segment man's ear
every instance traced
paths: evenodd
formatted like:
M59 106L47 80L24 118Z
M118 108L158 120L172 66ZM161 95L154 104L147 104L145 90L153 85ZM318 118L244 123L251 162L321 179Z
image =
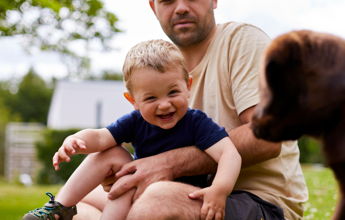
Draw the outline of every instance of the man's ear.
M151 8L154 13L155 14L156 14L155 10L155 6L154 3L155 5L154 0L149 0L149 3Z

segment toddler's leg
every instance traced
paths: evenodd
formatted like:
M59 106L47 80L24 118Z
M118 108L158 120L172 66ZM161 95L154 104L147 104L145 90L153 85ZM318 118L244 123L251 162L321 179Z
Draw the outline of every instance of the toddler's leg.
M135 192L134 188L120 197L114 200L108 200L102 214L101 220L112 220L116 219L117 220L126 220L127 216L132 204L132 199Z
M123 148L119 146L116 146L105 151L97 153L90 154L80 165L71 176L66 183L61 189L56 198L58 202L67 207L75 205L85 196L102 182L105 177L116 173L120 169L123 164L127 163L132 160L131 155Z
M81 164L71 176L64 186L62 187L55 200L53 196L49 193L47 195L52 199L42 207L28 212L23 218L23 220L37 220L60 219L71 220L76 213L75 205L84 197L86 202L86 195L95 188L108 176L117 172L121 168L123 164L127 163L132 160L131 155L123 148L118 146L99 153L90 154ZM104 207L106 196L104 194L97 198L101 198L96 202L90 205L95 207L93 214L89 219L99 219L100 213L96 210ZM79 216L84 220L88 213L83 212L83 207ZM82 203L80 207L84 206L84 211L87 203ZM100 207L96 207L97 203Z
M92 191L81 200L77 205L77 209L78 213L73 218L73 220L98 220L101 218L102 212L108 200L107 197L108 193L104 191L101 185L99 185Z

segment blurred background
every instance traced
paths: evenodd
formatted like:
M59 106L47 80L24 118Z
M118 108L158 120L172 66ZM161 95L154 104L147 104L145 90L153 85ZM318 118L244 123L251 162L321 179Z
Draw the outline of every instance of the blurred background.
M160 38L169 40L162 31L146 0L130 0L126 1L98 0L1 0L0 5L0 215L1 219L19 219L24 212L44 203L45 199L41 194L47 190L56 191L84 157L79 156L58 172L54 172L51 166L51 157L66 136L81 128L105 126L121 115L131 110L131 106L122 98L123 87L121 69L127 51L134 45L141 41ZM345 38L345 29L342 24L345 19L345 0L230 0L218 0L218 7L215 11L217 23L232 21L251 23L261 28L272 38L291 30L306 29L331 33ZM299 140L301 155L301 160L311 194L311 199L306 206L306 219L327 219L331 216L337 196L337 188L331 172L325 167L319 143L312 139L304 137ZM28 203L28 198L37 198Z

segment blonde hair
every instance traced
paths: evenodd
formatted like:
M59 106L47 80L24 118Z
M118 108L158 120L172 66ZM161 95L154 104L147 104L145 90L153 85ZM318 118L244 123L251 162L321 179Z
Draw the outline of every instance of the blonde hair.
M139 43L130 49L125 59L123 67L124 80L127 90L131 93L131 79L132 73L136 70L143 68L152 68L152 69L162 73L166 72L170 68L180 68L183 72L184 78L188 84L188 73L185 68L183 56L177 47L173 44L167 41L163 40L150 40Z

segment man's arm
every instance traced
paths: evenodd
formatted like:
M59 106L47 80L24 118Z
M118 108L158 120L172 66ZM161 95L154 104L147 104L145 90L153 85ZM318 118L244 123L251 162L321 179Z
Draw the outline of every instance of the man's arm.
M250 127L250 123L253 115L255 106L254 106L245 110L240 114L239 118L243 125L228 131L230 137L240 154L242 158L242 167L246 167L268 160L276 157L280 154L281 148L281 143L273 143L258 139L255 137Z
M112 198L116 198L131 189L136 187L137 189L134 198L137 198L146 188L150 184L158 181L167 180L173 180L177 177L203 174L216 172L217 166L216 162L204 152L194 147L185 147L165 152L157 155L136 160L124 165L120 171L116 173L116 179L122 176L131 174L125 183L121 181L117 182L111 187L112 183L114 182L114 178L108 179L102 183L103 187L106 191L113 190L109 193Z

